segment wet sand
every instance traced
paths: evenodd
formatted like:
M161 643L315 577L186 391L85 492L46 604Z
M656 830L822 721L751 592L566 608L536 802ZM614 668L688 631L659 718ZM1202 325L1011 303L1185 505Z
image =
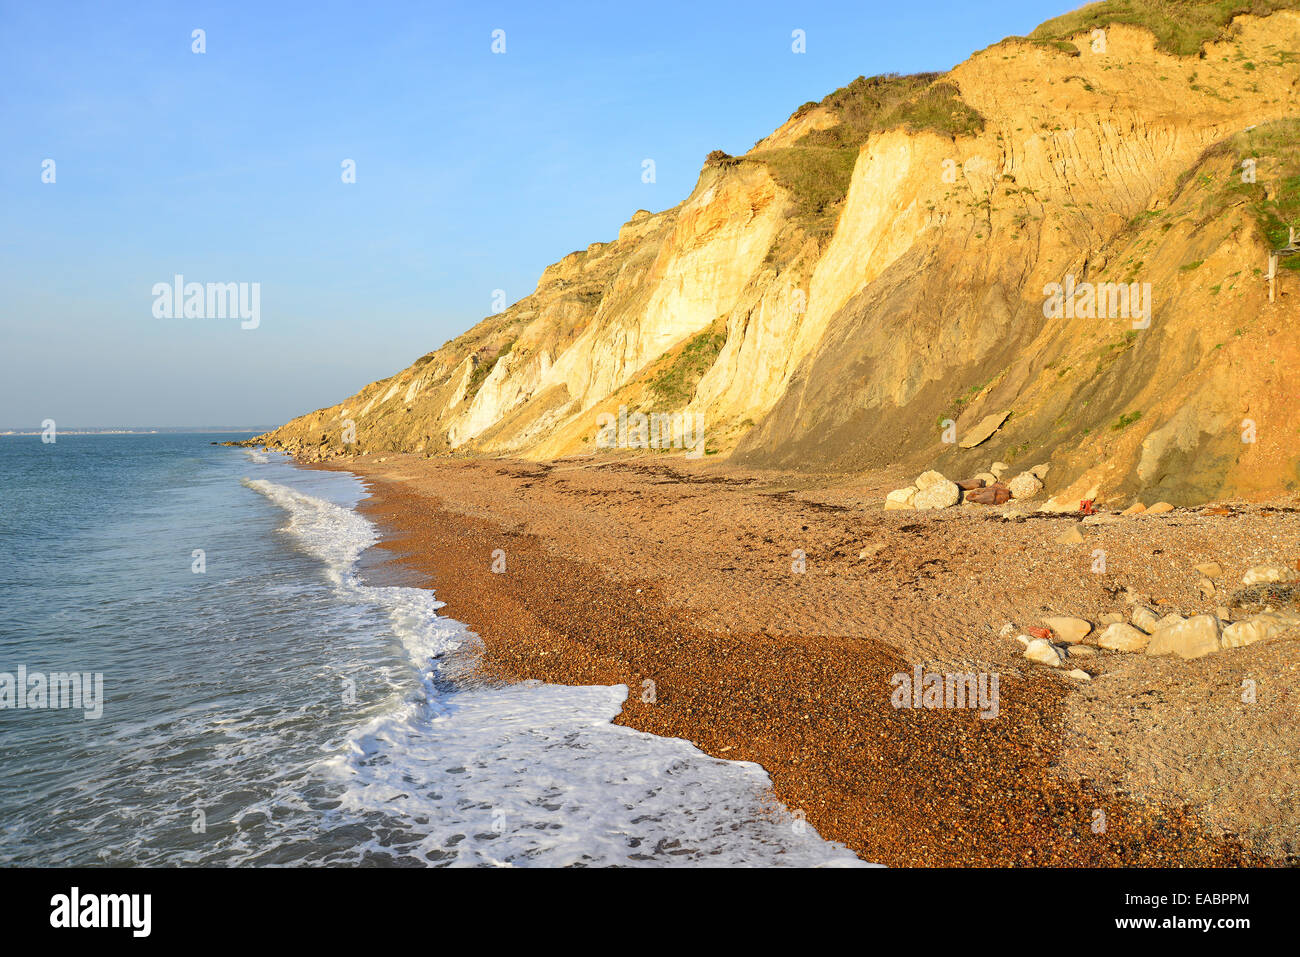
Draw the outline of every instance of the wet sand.
M641 459L537 463L386 456L335 463L363 477L372 491L362 510L386 529L393 563L419 575L485 642L481 679L628 685L631 694L619 722L644 731L687 738L711 755L758 762L769 772L777 796L826 837L843 842L865 859L895 866L1012 865L1237 865L1294 861L1298 795L1295 678L1300 642L1273 642L1189 662L1106 653L1082 661L1097 680L1083 684L1023 660L1019 644L996 634L1006 620L1025 626L1055 612L1092 618L1124 606L1116 595L1127 586L1187 615L1205 606L1187 566L1216 558L1230 575L1300 543L1300 515L1251 507L1231 516L1183 512L1086 530L1088 542L1067 548L1053 540L1075 518L1020 515L1016 508L957 507L941 513L881 512L884 492L903 483L891 474L840 479L741 471L709 463ZM927 672L976 671L999 675L998 717L985 720L975 710L894 708L892 678L919 665ZM1236 690L1241 671L1287 678L1250 710L1240 706ZM1091 553L1107 549L1109 572L1093 574Z

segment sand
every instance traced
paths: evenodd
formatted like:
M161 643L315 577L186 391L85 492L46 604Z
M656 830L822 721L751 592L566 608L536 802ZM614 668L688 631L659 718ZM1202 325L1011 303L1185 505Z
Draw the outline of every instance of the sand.
M335 464L363 477L372 493L362 509L385 528L393 564L417 573L486 643L478 679L626 684L632 690L620 722L644 731L687 738L712 755L759 762L771 775L776 796L829 838L844 842L867 860L893 865L1217 865L1294 863L1300 853L1300 748L1296 747L1298 641L1277 640L1191 662L1106 652L1069 662L1094 675L1085 683L1024 660L1020 643L997 635L1006 621L1029 626L1054 613L1089 618L1126 609L1124 588L1149 598L1158 612L1205 613L1225 601L1201 597L1193 564L1218 560L1227 592L1251 564L1300 558L1300 514L1290 502L1129 518L1112 525L1082 526L1083 544L1054 543L1077 517L1038 515L1021 503L919 512L881 510L885 492L913 478L888 472L840 477L747 471L721 464L667 457L533 462L386 456ZM902 709L891 704L892 678L919 665L927 672L971 671L999 675L1000 713L988 720L971 709ZM1244 678L1256 681L1256 701L1242 702ZM493 573L494 551L504 551L505 573ZM1105 552L1105 572L1094 571L1098 548Z

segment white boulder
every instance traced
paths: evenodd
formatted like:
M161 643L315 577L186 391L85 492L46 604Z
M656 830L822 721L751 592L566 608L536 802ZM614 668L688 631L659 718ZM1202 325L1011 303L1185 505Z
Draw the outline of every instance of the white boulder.
M1024 657L1032 661L1054 667L1060 667L1063 660L1059 650L1051 643L1041 638L1035 638L1029 642L1024 651Z
M1224 648L1244 647L1272 637L1300 624L1300 617L1276 612L1264 612L1250 619L1231 624L1224 628L1222 634L1222 644Z
M1269 564L1252 567L1245 574L1242 579L1242 584L1247 586L1257 584L1281 582L1288 581L1292 574L1291 570L1281 565Z
M1185 659L1195 659L1221 650L1223 646L1221 636L1221 622L1214 615L1199 615L1187 620L1158 627L1151 637L1145 653L1151 656L1176 655Z
M1092 631L1092 624L1085 620L1072 617L1050 617L1043 620L1061 640L1067 643L1078 643Z
M918 510L947 508L956 505L960 499L960 489L955 483L941 476L936 479L929 480L927 484L921 485L921 479L927 476L923 476L917 480L919 489L912 500L912 506ZM939 473L926 473L926 475L936 475Z
M1028 472L1022 472L1007 483L1013 498L1020 499L1029 499L1034 497L1042 491L1043 483L1036 477Z
M1124 652L1142 652L1148 647L1150 636L1132 625L1124 623L1115 623L1108 626L1100 635L1097 642L1099 647L1109 650Z
M909 487L892 491L886 496L884 510L905 509L913 508L913 501L918 490L914 485Z

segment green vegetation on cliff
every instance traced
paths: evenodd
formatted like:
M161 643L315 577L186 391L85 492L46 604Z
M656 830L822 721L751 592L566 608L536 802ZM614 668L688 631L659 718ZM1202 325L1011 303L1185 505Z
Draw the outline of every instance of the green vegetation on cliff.
M871 133L902 126L914 131L930 130L951 135L972 135L982 130L984 122L977 112L961 101L957 87L933 72L907 75L889 74L870 77L860 77L816 103L805 103L794 115L799 116L819 106L832 110L838 122L829 128L808 132L796 145L806 147L826 147L857 150Z
M819 107L832 111L837 122L824 129L810 131L789 147L754 151L737 159L718 152L709 155L709 163L730 164L748 161L764 163L774 179L791 194L794 205L792 215L811 235L824 236L832 232L850 182L859 149L872 133L902 127L914 132L929 130L952 136L977 134L985 125L981 115L961 100L957 87L933 72L908 75L891 74L858 78L819 101L806 103L795 112L793 119Z
M1181 177L1175 190L1176 194L1191 185L1207 190L1200 214L1203 220L1217 216L1229 206L1244 204L1257 225L1261 239L1271 250L1286 246L1292 226L1300 232L1300 118L1286 118L1244 130L1214 145L1203 154L1199 163ZM1217 156L1233 158L1231 173L1220 183L1215 183L1210 174L1202 172L1204 161ZM1281 259L1281 267L1300 271L1300 254ZM1191 179L1199 173L1199 178L1193 183Z
M1250 192L1251 208L1261 233L1271 248L1278 249L1287 244L1291 227L1300 232L1300 118L1290 118L1258 126L1237 136L1246 141L1249 157L1256 159L1257 167L1267 164L1264 171L1271 179L1268 190L1257 180ZM1293 255L1280 261L1283 268L1300 270L1300 255Z
M482 354L477 355L477 360L466 387L466 400L472 399L477 393L486 379L495 367L497 362L511 351L514 345L514 340L509 340L493 354L489 356Z
M648 386L649 391L666 409L675 409L685 406L692 400L699 381L713 364L726 341L726 333L719 330L719 324L715 323L713 327L689 339L667 366L658 371Z
M759 151L749 154L746 159L765 164L773 179L790 193L793 205L792 216L810 233L821 236L833 232L840 205L847 194L857 156L857 149L797 146Z
M1264 17L1278 10L1300 8L1300 0L1107 0L1092 4L1044 23L1029 35L1030 40L1052 43L1116 23L1128 24L1149 29L1156 36L1156 48L1164 52L1184 56L1197 55L1207 42L1224 39L1228 35L1229 25L1234 17L1246 14Z

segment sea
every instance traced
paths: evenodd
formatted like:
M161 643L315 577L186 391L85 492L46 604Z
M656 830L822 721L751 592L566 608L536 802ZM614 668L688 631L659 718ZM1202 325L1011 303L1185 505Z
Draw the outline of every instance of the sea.
M218 444L245 434L160 434L0 436L0 866L861 866L852 851L820 837L800 812L780 805L761 766L709 757L685 740L655 736L613 724L629 692L625 686L489 685L474 679L472 664L482 644L465 625L442 615L434 591L382 575L370 549L382 533L355 509L366 490L349 474L299 468L281 456Z

